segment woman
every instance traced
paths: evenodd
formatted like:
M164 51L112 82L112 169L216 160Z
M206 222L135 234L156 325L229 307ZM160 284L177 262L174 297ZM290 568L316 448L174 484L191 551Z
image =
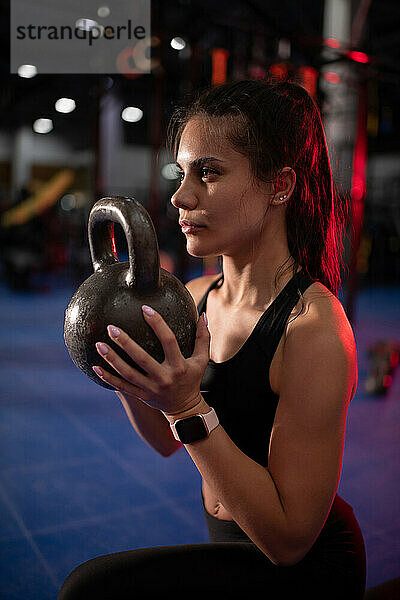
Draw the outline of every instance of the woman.
M171 202L178 210L189 253L195 257L222 256L222 275L198 277L187 284L200 312L194 353L184 360L173 334L160 315L143 306L144 317L162 342L166 359L160 365L114 324L108 328L111 337L146 371L146 376L127 366L108 346L97 344L98 350L119 373L119 378L93 366L100 376L115 387L134 428L142 438L165 457L184 445L203 478L202 495L211 543L128 551L94 559L74 571L65 583L59 599L152 597L162 592L197 591L212 595L255 592L270 598L294 598L301 592L307 598L344 598L362 600L365 587L365 553L362 534L350 506L336 494L340 478L347 411L357 385L357 354L352 329L336 294L340 279L340 239L347 213L333 192L331 171L321 119L313 101L303 88L293 83L243 81L221 85L204 93L189 108L178 110L171 121L170 138L176 156L180 182Z

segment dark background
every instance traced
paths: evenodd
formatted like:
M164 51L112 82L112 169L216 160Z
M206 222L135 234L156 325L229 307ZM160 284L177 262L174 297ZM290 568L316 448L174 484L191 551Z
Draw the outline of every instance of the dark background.
M91 206L104 191L96 162L99 151L99 102L110 89L122 103L129 103L134 97L135 105L144 108L144 118L136 124L122 123L123 141L127 147L150 148L154 157L164 147L166 124L173 108L194 92L210 84L212 71L211 49L224 48L229 52L227 78L269 75L274 64L283 62L278 55L279 39L286 38L291 42L291 56L286 62L289 76L295 79L302 66L312 67L320 74L324 62L322 33L324 2L287 0L272 3L261 0L223 2L218 3L207 0L177 0L166 2L154 0L152 4L152 34L160 41L151 54L160 64L151 74L131 78L121 75L39 75L29 80L9 73L9 4L1 2L0 60L1 81L0 92L0 132L12 136L23 125L31 127L33 121L44 112L54 121L54 131L73 152L89 148L95 155L93 167L75 173L86 200L79 208L66 212L60 208L60 202L18 230L1 232L4 241L15 244L21 240L41 258L25 282L15 281L12 265L2 271L10 284L35 287L40 273L52 272L77 281L90 272L91 266L87 255L86 219ZM368 84L368 112L375 120L374 130L368 134L367 189L363 227L358 254L358 286L374 283L392 284L398 281L400 273L400 215L398 209L399 173L378 181L368 168L378 155L399 157L399 152L400 4L393 0L370 1L357 49L370 57L369 64L352 63L357 80ZM153 170L148 190L127 190L127 195L134 194L148 209L154 221L160 244L173 260L173 270L182 280L203 267L198 260L185 256L183 238L176 226L176 213L168 210L169 190L158 185L159 172ZM0 209L4 211L28 196L37 185L46 181L56 170L50 165L32 168L32 181L26 183L27 189L10 191L12 163L0 160ZM60 95L76 99L77 109L69 115L61 115L52 108ZM180 53L170 47L169 41L175 36L184 37L190 50ZM318 76L316 98L323 113L324 93ZM124 251L124 240L117 228L116 234L122 257ZM353 2L353 18L362 3ZM256 49L257 40L261 40L262 52ZM340 166L345 170L352 167L349 163Z

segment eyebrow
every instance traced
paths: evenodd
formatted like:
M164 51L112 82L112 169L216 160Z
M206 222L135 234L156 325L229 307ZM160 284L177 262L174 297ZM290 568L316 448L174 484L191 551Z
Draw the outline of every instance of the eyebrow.
M223 162L223 161L215 157L209 156L211 157L200 157L195 159L189 163L189 167L193 168L197 168L203 166L205 163L210 162ZM182 168L178 162L176 160L176 165L178 168Z

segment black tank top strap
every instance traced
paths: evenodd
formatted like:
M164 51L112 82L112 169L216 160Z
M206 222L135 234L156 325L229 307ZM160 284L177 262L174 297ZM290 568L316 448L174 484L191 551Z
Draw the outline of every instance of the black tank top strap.
M267 341L268 355L273 356L282 336L289 317L292 311L307 288L315 281L309 276L307 272L301 268L289 281L263 315L259 323L258 334L257 339L258 343L264 345Z
M221 282L221 286L224 278L224 277L223 273L222 273L219 278L214 281L208 288L206 292L200 301L197 306L198 310L198 314L201 315L203 311L204 312L206 308L207 298L210 291L216 287L217 287L220 282Z

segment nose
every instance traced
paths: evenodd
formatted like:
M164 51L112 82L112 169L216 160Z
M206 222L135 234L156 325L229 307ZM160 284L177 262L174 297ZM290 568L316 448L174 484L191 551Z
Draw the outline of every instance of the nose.
M171 198L171 202L174 207L178 209L183 208L192 210L197 206L198 200L196 195L193 189L191 189L190 184L186 182L182 182L178 189L174 193Z

